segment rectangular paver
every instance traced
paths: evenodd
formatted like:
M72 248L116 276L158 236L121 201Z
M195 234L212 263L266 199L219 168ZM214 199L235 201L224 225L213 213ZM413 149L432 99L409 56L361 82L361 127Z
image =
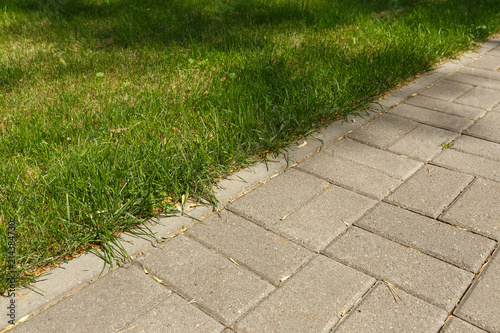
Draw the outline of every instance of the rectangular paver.
M476 123L476 124L466 131L466 134L498 143L500 143L500 112L489 112Z
M443 220L451 223L487 236L500 241L500 184L489 180L479 178L466 190L441 218Z
M493 71L497 71L500 67L500 57L492 55L486 55L474 61L470 64L471 67L475 67L483 69L485 69Z
M490 109L497 104L500 100L500 90L481 87L475 87L454 101L458 103L486 109Z
M483 330L472 325L471 324L456 317L450 317L450 318L445 324L443 327L442 331L439 332L441 333L487 333L487 332Z
M479 176L500 182L500 162L492 160L486 158L465 153L452 149L446 149L432 161L433 163L451 169L461 172L477 176Z
M300 267L312 258L313 252L268 231L245 219L227 211L223 211L220 217L216 215L189 229L185 234L196 239L208 247L214 249L260 275L275 285L279 284L280 280L291 275Z
M468 66L463 69L460 72L464 74L468 74L477 76L489 79L495 79L500 80L500 71L494 71L478 68L470 67Z
M367 296L363 299L333 331L335 333L351 333L355 332L360 333L385 333L389 332L408 333L422 333L437 332L447 317L447 312L410 295L399 289L391 286L392 290L384 282L379 282L374 289L369 292Z
M469 271L476 272L488 257L496 244L493 240L486 238L418 214L381 202L377 207L355 223L355 225L425 253Z
M496 253L482 272L477 280L454 312L455 315L468 321L490 332L496 333L500 332L500 308L498 301L500 298L500 261L499 250Z
M450 205L453 201L469 183L473 180L473 176L464 174L439 167L427 165L399 187L396 191L387 197L387 201L397 205L431 217L436 218L442 213L444 209Z
M372 233L352 226L348 231L337 239L326 249L325 253L332 258L344 264L364 272L379 279L383 279L413 295L427 302L449 311L453 308L473 278L474 274L409 248Z
M443 80L423 91L419 94L447 101L451 101L457 98L468 91L474 87L471 85L448 80Z
M455 149L463 152L488 158L493 160L500 161L500 144L488 141L465 135L463 135L458 139L454 143L453 149Z
M235 328L239 332L328 332L341 317L343 311L352 307L373 284L376 280L362 273L319 255L282 286L237 323Z
M449 80L457 81L458 82L467 83L487 88L496 89L500 89L500 80L486 78L468 74L464 74L460 72L458 72L448 77Z
M230 324L237 319L271 292L275 288L249 271L232 262L228 259L208 249L197 242L182 235L174 238L165 243L160 247L146 254L143 258L139 259L149 272L166 283L188 300L195 300L198 307L225 324Z
M445 113L453 115L464 118L475 120L484 114L486 110L461 104L452 103L433 98L420 95L414 97L409 99L405 103L411 105Z

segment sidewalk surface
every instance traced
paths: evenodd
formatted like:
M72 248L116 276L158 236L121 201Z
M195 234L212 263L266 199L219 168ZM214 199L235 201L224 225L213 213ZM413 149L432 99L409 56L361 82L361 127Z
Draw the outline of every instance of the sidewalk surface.
M500 98L500 39L485 42L481 50L444 65L388 96L370 116L332 125L290 149L288 168L283 158L245 170L221 182L218 194L221 204L220 216L205 208L197 208L189 213L204 221L199 224L185 216L161 219L153 228L162 241L154 244L147 240L124 236L126 247L136 260L116 269L108 269L99 277L103 264L93 255L84 255L62 266L36 285L37 291L19 291L21 298L16 299L16 320L23 320L11 332L385 332L500 332ZM2 299L0 304L5 310L9 300Z

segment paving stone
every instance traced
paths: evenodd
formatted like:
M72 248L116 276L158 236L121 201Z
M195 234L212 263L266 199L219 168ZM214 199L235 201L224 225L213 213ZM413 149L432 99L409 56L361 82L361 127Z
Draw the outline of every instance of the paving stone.
M473 126L467 130L466 134L498 143L500 143L500 112L489 112L483 117Z
M451 311L475 275L454 266L374 234L352 226L348 231L338 238L326 249L325 253L332 258L348 266L366 273L380 280L385 280L402 289L410 294L447 311Z
M454 143L453 149L455 149L463 152L488 158L493 160L500 161L500 144L488 141L465 135L461 135Z
M451 80L459 82L472 84L476 86L479 86L494 89L500 89L500 80L493 79L480 77L473 75L468 74L464 74L460 72L458 72L448 77L449 80Z
M493 108L500 100L500 91L497 89L493 89L481 87L475 87L454 101L458 103L480 108L489 109Z
M427 165L413 176L413 177L405 182L393 193L389 196L386 200L397 205L434 218L437 218L442 212L461 192L473 179L473 176L464 174L438 167Z
M500 78L500 71L492 71L478 68L470 67L466 66L468 67L463 68L460 72L464 74L468 74L482 77L486 79L495 79L499 80Z
M334 156L329 149L323 151L319 154L299 164L297 168L313 173L328 180L333 183L349 188L359 193L379 199L379 200L385 197L401 184L401 180L389 176L376 169L343 159Z
M220 217L216 215L210 218L188 230L185 234L196 239L207 247L214 249L268 280L274 285L278 285L282 279L291 275L312 258L313 253L300 246L262 228L230 212L223 211Z
M281 218L304 204L322 191L329 183L321 179L301 171L290 169L285 172L268 181L262 186L255 189L228 205L229 210L236 212L255 221L264 226L271 224L277 221Z
M474 87L468 84L465 84L453 81L443 80L423 91L419 94L447 101L451 101L457 98L468 91Z
M155 306L168 297L172 293L169 289L147 276L134 265L127 269L119 268L75 294L53 306L16 327L12 332L113 332L123 327L131 320L147 309Z
M464 321L456 317L451 317L446 323L443 327L442 331L439 332L442 333L487 333L487 332L470 324L470 323Z
M392 109L388 112L409 118L422 123L458 132L461 132L473 124L472 120L464 118L441 112L434 111L429 109L414 106L406 104L402 104Z
M332 327L340 318L343 311L353 306L373 284L375 280L355 270L340 264L322 256L318 256L278 289L236 324L236 331L243 332L329 332Z
M443 101L438 99L428 97L420 95L414 97L409 99L405 103L415 106L425 108L450 114L460 117L475 120L481 117L485 112L485 110L466 105Z
M270 227L274 231L284 236L297 241L314 251L319 251L323 249L336 237L363 214L377 203L377 201L334 185L328 188L328 189L306 205Z
M465 66L463 65L466 65L458 60L451 60L439 65L438 67L434 69L434 72L446 75L455 72L461 68Z
M419 124L410 120L389 114L383 114L370 122L355 130L348 135L349 138L381 148L385 148L416 127Z
M334 156L336 156L377 169L389 175L389 176L403 180L407 178L417 171L422 165L422 163L375 148L349 140L344 139L339 141L338 141L331 146Z
M500 265L499 252L497 249L496 253L482 272L477 280L454 312L455 315L464 319L475 325L488 331L496 333L500 332L500 306L498 306L498 301L500 297Z
M480 178L475 181L458 199L440 219L487 236L500 241L500 184L492 181Z
M247 270L235 264L228 259L211 251L199 243L184 236L180 235L168 241L158 248L145 254L143 259L139 259L151 274L161 279L186 299L196 301L197 306L224 324L232 323L270 293L274 289L272 285L259 278Z
M447 149L442 151L442 153L433 160L433 163L442 166L465 173L486 178L500 182L500 162L477 156L465 153L452 149Z
M494 248L495 242L486 238L418 214L381 202L377 207L354 224L372 232L455 265L461 268L474 272L478 270Z
M166 300L143 314L120 332L147 333L161 333L165 332L174 333L200 333L204 332L209 333L220 333L224 328L224 326L206 314L177 295L175 293Z
M438 154L442 149L441 143L446 142L450 142L459 135L457 133L422 124L390 146L389 146L388 150L398 154L409 156L411 158L423 161L428 161Z
M361 333L386 333L390 332L399 333L422 333L437 332L447 317L447 312L443 310L433 306L398 289L393 287L394 292L397 296L392 293L388 286L382 282L378 282L375 288L368 293L358 305L348 315L333 332L338 333L350 333L354 332ZM402 298L395 300L398 296Z
M416 78L415 80L410 82L406 85L390 93L390 95L395 97L406 98L414 94L419 92L427 87L445 76L445 74L436 72L430 72L426 73L420 77Z
M476 60L468 66L495 71L499 70L500 68L500 58L496 56L492 55L484 55L484 56Z

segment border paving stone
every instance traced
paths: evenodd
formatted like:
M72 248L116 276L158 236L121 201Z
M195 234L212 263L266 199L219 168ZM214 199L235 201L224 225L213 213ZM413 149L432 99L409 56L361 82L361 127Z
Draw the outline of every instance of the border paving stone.
M414 97L409 99L405 103L415 106L429 109L453 115L464 118L475 120L480 118L486 111L486 110L461 104L457 104L452 102L447 102L433 98L420 95Z
M492 141L500 144L500 112L489 112L476 123L476 124L466 131L466 134L480 138Z
M454 101L458 103L472 106L486 109L490 109L494 107L500 100L500 91L497 89L493 89L481 87L475 87Z
M390 113L409 118L422 123L458 132L461 132L470 126L474 123L471 119L464 118L447 113L436 111L407 104L402 104L388 111Z
M396 301L389 287L382 282L378 282L375 288L368 293L363 299L336 328L332 333L387 333L391 332L398 333L422 333L437 332L447 317L447 312L410 295L401 290L394 288L394 292L401 298Z
M150 278L144 279L144 273L134 266L125 269L121 268L114 271L70 297L14 328L11 332L106 332L118 330L126 325L129 321L138 316L149 308L154 307L171 294L171 290Z
M351 189L359 193L379 199L379 200L385 197L401 184L401 180L389 176L376 169L360 164L339 158L327 151L324 151L319 154L299 164L297 168L307 171L329 180L331 182Z
M377 235L355 227L351 227L328 247L325 252L331 258L381 280L385 280L404 290L412 295L447 311L451 311L474 277L474 274L399 244Z
M500 241L500 184L486 179L479 178L473 183L443 215L440 219L478 233Z
M326 191L304 206L270 227L274 231L286 237L299 242L312 250L317 252L325 248L331 241L345 230L349 224L350 225L369 209L375 205L377 201L334 185L331 185Z
M446 80L441 80L443 81L438 82L434 85L421 92L420 94L426 96L447 101L451 101L457 98L461 95L472 89L473 87L472 85L460 83L458 82Z
M492 240L483 237L435 220L385 203L380 203L377 207L354 224L372 232L450 263L468 271L477 272L494 248L496 243Z
M432 163L461 172L493 180L500 182L500 162L478 156L476 156L451 149L442 150L442 153L435 158Z
M419 126L387 148L388 150L397 154L402 154L421 161L428 161L441 152L442 148L441 144L444 142L449 142L455 139L458 135L457 133L422 124L419 125Z
M408 209L431 217L436 218L442 213L474 178L473 176L464 174L439 167L428 165L419 171L411 178L405 182L393 193L386 198L386 201Z
M212 316L223 323L229 325L264 298L275 288L271 285L245 269L233 263L228 259L207 249L199 243L182 235L180 235L163 244L158 248L145 254L143 258L138 259L150 273L161 279L182 296L190 300L194 299L199 307Z
M486 79L493 79L500 80L500 71L494 71L471 67L464 67L460 72L464 74L468 74L477 76L482 77Z
M274 293L241 319L236 325L236 331L241 332L328 332L341 317L343 311L353 306L374 283L375 279L353 269L340 264L323 256L319 255L308 264Z
M264 226L271 224L300 207L317 195L330 184L328 182L312 175L295 169L290 169L277 177L271 179L263 185L255 189L228 205L228 209L241 215L251 219Z
M465 135L461 135L454 143L453 149L455 149L469 154L482 156L493 160L500 161L500 144L488 141Z
M450 318L445 324L440 332L441 333L487 333L487 332L483 330L472 325L471 324L456 317L450 317Z
M334 156L338 156L348 160L368 166L379 170L387 174L392 177L404 180L417 171L423 164L420 162L409 159L395 154L346 139L343 139L336 142L331 146Z
M445 76L445 74L434 71L432 72L428 72L412 81L407 84L407 85L397 89L397 90L391 92L390 95L395 97L406 98L414 94L419 92L435 82L439 80Z
M247 267L275 285L279 284L280 280L291 275L312 258L313 252L307 250L300 246L264 229L245 219L227 211L223 211L220 217L215 215L210 218L188 230L185 235L194 238L204 245L217 251L234 260L238 263Z
M419 124L411 120L385 113L347 135L349 138L381 148L385 148L415 128Z
M494 333L500 332L500 308L498 301L500 298L500 264L499 253L498 249L495 254L480 275L457 308L453 313L457 316L463 318L477 326Z
M472 84L478 86L494 89L500 89L500 80L493 79L489 78L483 78L473 75L467 74L463 74L459 72L448 77L447 79L459 82Z
M476 60L472 62L469 66L493 71L497 71L500 67L500 58L496 56L487 54Z

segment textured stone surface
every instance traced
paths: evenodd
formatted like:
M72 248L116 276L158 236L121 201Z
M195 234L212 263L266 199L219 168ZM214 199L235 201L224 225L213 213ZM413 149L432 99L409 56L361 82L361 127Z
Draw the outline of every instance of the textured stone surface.
M264 185L255 189L231 203L228 207L231 210L247 217L265 226L275 222L291 212L297 209L322 191L329 183L316 177L301 171L290 169L265 183Z
M279 284L281 279L291 275L311 258L313 253L300 246L262 228L230 212L223 211L220 217L216 215L210 218L188 230L185 234L196 239L208 247L214 249L260 275L275 285Z
M462 135L459 139L454 142L453 149L459 150L469 154L482 156L493 160L500 161L500 144L488 141L465 135Z
M452 226L406 210L384 203L382 203L354 224L365 229L450 263L467 270L475 272L480 268L482 264L489 256L495 245L494 241Z
M259 278L247 270L238 266L226 258L209 250L197 242L182 235L170 240L157 249L147 253L143 259L139 259L150 273L163 281L188 300L195 300L198 307L225 324L230 324L266 296L274 289L272 285Z
M333 183L344 186L357 192L366 195L379 199L384 198L398 186L403 182L398 179L389 176L376 169L340 158L334 156L330 151L326 150L321 153L299 164L298 168L308 171L326 179Z
M431 217L437 218L442 212L461 192L473 179L473 176L464 174L438 167L427 165L413 176L413 177L405 182L392 194L386 199L387 201Z
M500 267L499 250L495 254L472 287L468 292L454 313L458 316L490 332L500 333L500 308L498 301L500 298Z
M450 142L459 135L453 132L421 124L415 129L390 146L388 150L398 154L402 154L421 161L426 161L437 155L442 149L441 143L446 142Z
M399 289L393 287L394 296L388 285L380 281L376 286L349 314L334 331L336 333L387 333L391 332L396 333L422 333L437 332L447 317L447 312L410 295Z
M472 120L445 113L406 104L402 104L398 106L388 111L388 112L409 118L422 123L454 131L460 132L473 124Z
M458 199L443 216L442 219L451 223L487 236L500 241L500 184L486 179L477 179Z
M383 279L413 295L427 302L437 306L447 311L451 310L464 292L471 281L474 275L449 264L374 234L352 226L347 232L335 240L325 251L327 255L340 262L382 280Z
M491 79L487 78L483 78L473 75L467 74L457 73L448 77L449 80L451 80L459 82L472 84L478 86L480 86L493 89L500 89L500 80Z
M465 118L476 120L477 119L486 112L486 110L473 107L461 104L447 102L441 100L420 95L414 97L409 99L405 103L411 105L445 113L446 113L460 117Z
M454 101L457 103L468 105L481 108L490 109L497 104L500 100L500 90L481 87L475 87Z
M446 80L444 80L439 82L425 90L420 93L426 96L435 98L447 101L451 101L473 88L472 85Z
M464 321L456 317L451 317L446 323L443 327L442 331L439 332L442 333L487 333L487 332L470 324L470 323Z
M490 112L483 117L473 126L467 130L466 134L492 141L500 144L500 112Z
M433 160L433 163L453 170L486 178L500 182L500 162L454 150L455 149L447 149L442 151L442 153Z
M243 332L328 332L340 318L343 311L352 307L355 303L376 281L362 273L319 255L276 291L244 317L236 325L236 331Z
M403 180L409 177L421 167L422 163L399 156L388 152L346 139L344 139L335 143L331 146L334 156L338 156L379 170L393 177Z
M497 71L500 67L500 57L492 55L486 55L476 60L470 64L471 67L475 67L483 69L489 69L487 70Z
M274 231L282 235L300 243L314 251L319 251L323 249L337 236L356 220L366 211L375 205L377 201L334 185L328 188L328 189L306 205L270 227Z
M462 72L460 73L473 75L485 78L486 79L495 79L500 80L500 71L492 71L479 68L470 67L466 67L460 71Z

